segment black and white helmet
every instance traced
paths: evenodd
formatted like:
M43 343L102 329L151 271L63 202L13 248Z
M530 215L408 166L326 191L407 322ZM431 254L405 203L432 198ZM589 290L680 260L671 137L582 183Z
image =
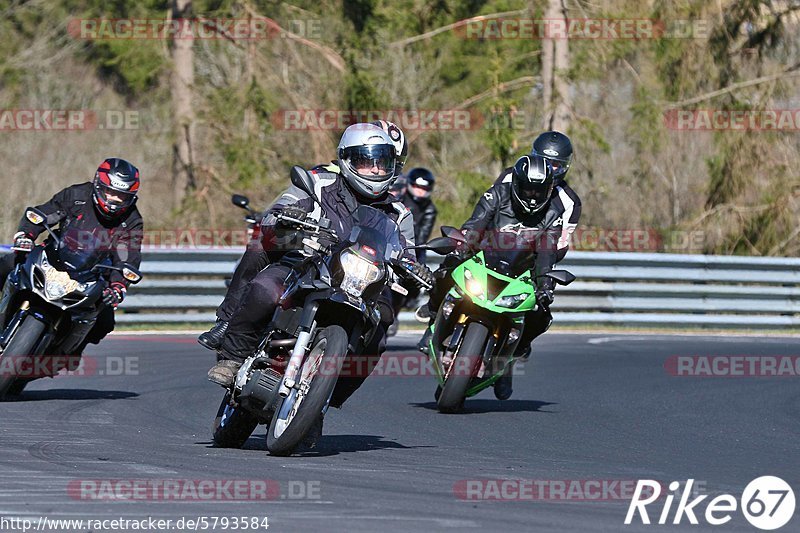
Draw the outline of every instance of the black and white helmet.
M396 152L395 176L400 176L408 156L409 148L407 139L401 129L394 123L383 120L378 120L371 123L381 128L384 132L388 134L395 146Z
M552 167L542 156L522 156L515 164L512 171L512 205L517 212L522 215L529 215L539 212L547 206L554 187L554 177Z
M554 177L564 179L570 167L573 155L573 147L569 138L564 134L557 131L548 131L536 138L532 146L532 155L544 157L550 163L553 168Z
M395 144L386 132L375 124L359 123L348 127L342 135L337 151L339 168L346 181L355 192L368 199L376 199L386 194L394 179L395 174L396 154Z
M408 191L412 198L419 199L425 199L430 197L433 191L435 184L435 178L431 171L426 168L416 167L410 170L407 175L408 183Z

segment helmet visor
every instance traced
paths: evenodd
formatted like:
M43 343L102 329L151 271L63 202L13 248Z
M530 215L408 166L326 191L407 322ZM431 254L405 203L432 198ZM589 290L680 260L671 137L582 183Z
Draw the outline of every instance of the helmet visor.
M520 201L526 205L531 210L535 211L541 208L549 199L553 189L553 179L548 179L543 182L530 182L526 180L515 180L513 184L514 190Z
M414 196L420 198L426 198L430 197L432 191L432 187L431 183L426 180L422 179L418 179L411 182L409 186L409 192Z
M391 177L395 173L396 154L395 149L393 145L365 145L361 146L346 147L342 151L341 158L351 169L357 175L367 180L374 181L384 181L387 177Z
M137 193L135 193L120 191L109 186L99 182L95 186L99 200L112 211L128 207L133 203Z
M552 167L554 176L558 177L567 173L571 165L572 155L565 158L555 158L542 152L533 149L533 155L537 155L543 157L550 165Z

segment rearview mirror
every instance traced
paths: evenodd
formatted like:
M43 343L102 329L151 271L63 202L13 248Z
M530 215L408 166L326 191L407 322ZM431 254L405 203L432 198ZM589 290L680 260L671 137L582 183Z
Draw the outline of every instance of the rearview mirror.
M142 278L141 272L130 264L125 263L121 271L124 278L132 284L136 284L140 282Z
M569 272L565 270L553 270L543 275L554 280L561 285L568 285L573 282L576 278L576 276Z
M440 237L433 239L424 245L420 246L420 248L433 251L441 255L445 255L454 252L458 245L458 241L447 237Z
M464 236L458 228L447 226L441 226L441 232L444 237L456 240L458 242L467 242Z
M299 166L293 166L290 172L290 179L292 184L307 194L317 203L319 203L319 201L314 190L314 183L312 178L306 170Z
M237 194L233 194L231 198L232 204L238 207L245 209L249 209L249 198L243 195Z
M26 219L33 224L38 225L43 224L47 218L45 214L39 210L30 206L26 211L25 214Z

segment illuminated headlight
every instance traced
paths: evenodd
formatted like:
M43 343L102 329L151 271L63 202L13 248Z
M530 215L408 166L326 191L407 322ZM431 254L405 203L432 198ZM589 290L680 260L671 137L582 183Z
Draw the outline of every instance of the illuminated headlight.
M507 338L507 342L508 344L512 344L516 342L519 338L520 334L520 331L514 328L512 328L509 333Z
M45 297L50 301L62 299L65 295L77 290L80 286L79 283L71 278L68 273L57 270L51 266L47 265L44 269L45 275Z
M341 263L344 273L344 277L340 287L349 295L360 298L367 287L381 278L382 272L380 268L372 263L364 259L357 254L347 250L341 253Z
M478 280L474 278L473 274L469 270L465 270L464 275L466 283L466 289L474 296L482 296L484 291L483 286Z
M506 296L502 297L497 301L497 305L501 307L510 308L515 308L517 307L528 298L528 294L517 294L519 295Z

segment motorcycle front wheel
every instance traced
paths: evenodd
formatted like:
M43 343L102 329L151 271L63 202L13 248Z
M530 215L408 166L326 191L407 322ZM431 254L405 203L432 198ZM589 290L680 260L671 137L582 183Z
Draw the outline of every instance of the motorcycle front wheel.
M487 327L477 322L472 322L468 326L463 340L448 371L445 381L437 398L437 407L441 413L456 413L462 410L467 389L480 364L484 347L489 331Z
M343 328L339 326L330 326L323 329L316 338L300 371L298 386L292 389L289 395L280 402L267 433L267 448L271 454L281 456L290 455L302 441L320 416L330 397L336 384L348 346L348 338Z
M28 380L19 376L19 371L23 369L34 355L33 352L47 326L35 317L28 315L23 320L9 341L0 359L0 400L8 394L20 394Z

